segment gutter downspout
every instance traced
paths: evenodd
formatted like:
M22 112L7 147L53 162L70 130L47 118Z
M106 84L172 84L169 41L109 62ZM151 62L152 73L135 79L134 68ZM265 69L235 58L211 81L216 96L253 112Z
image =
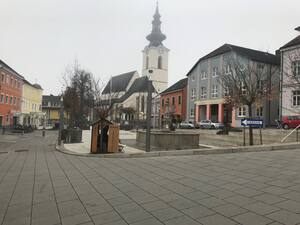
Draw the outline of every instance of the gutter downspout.
M282 105L283 97L282 93L283 79L283 51L280 51L281 55L280 53L281 60L280 65L280 75L279 90L280 94L279 109L279 120L282 121Z

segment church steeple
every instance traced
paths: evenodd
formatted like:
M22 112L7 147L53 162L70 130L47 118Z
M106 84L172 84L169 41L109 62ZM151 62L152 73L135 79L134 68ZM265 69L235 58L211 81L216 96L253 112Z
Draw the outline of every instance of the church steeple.
M158 3L157 1L156 10L156 11L153 17L154 19L152 22L152 31L146 38L150 43L149 42L149 46L154 46L156 47L160 45L163 45L162 42L163 41L167 38L166 37L161 31L161 24L159 11L158 7Z

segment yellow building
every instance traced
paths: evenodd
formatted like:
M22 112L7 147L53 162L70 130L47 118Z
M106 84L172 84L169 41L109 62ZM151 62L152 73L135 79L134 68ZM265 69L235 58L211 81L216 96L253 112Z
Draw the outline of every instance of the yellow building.
M37 127L41 126L43 122L44 116L42 112L42 100L43 90L40 85L36 84L32 84L26 80L25 79L23 84L22 91L22 99L21 114L20 118L19 123L23 125L30 125L36 127Z

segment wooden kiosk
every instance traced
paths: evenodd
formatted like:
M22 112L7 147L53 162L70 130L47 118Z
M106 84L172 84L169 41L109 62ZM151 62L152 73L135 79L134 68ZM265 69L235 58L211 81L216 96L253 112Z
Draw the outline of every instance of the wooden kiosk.
M118 124L113 124L112 122L105 119L100 119L92 124L91 146L91 153L95 154L100 153L100 154L111 153L117 153L119 150L119 132L120 128Z

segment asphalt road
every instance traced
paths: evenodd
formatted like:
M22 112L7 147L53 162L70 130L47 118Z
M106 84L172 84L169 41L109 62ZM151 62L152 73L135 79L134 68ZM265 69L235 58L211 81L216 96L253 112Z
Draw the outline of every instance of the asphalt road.
M29 134L12 136L0 135L0 225L12 224L19 225L31 224L44 225L67 224L73 225L80 224L88 225L92 224L119 225L127 224L138 225L155 225L159 224L174 225L191 225L195 224L212 225L243 224L248 225L273 224L300 224L300 150L242 153L218 155L142 158L128 159L108 159L74 156L63 154L54 150L54 145L56 138L56 132L48 132L44 139L39 131Z

